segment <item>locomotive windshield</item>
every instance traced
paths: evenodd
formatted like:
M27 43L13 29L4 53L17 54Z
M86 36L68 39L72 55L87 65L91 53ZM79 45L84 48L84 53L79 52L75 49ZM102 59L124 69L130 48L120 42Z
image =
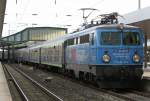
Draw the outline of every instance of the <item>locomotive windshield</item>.
M104 45L120 45L121 43L121 33L119 32L102 32L101 35L101 44Z
M140 36L138 32L123 32L123 34L120 32L102 32L101 35L101 45L121 45L121 43L124 45L140 45Z
M123 35L123 44L126 45L140 45L140 37L139 33L135 32L125 32Z

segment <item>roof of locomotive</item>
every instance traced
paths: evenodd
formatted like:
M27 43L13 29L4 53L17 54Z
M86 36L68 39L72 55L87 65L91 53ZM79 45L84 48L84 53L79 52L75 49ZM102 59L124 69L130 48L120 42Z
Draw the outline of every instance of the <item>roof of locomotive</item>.
M71 37L81 34L85 32L89 32L97 29L119 29L120 31L121 27L124 29L139 29L139 27L129 25L121 24L123 23L119 24L107 24L99 25L87 28L76 31L68 34L67 36L68 38Z
M120 28L118 27L123 26L123 28L140 28L138 27L124 24L120 23L122 24L108 24L96 26L99 28Z
M72 32L73 33L69 33L69 36L74 36L75 34L79 34L83 32L94 31L92 30L101 29L121 29L121 27L124 29L139 29L139 27L129 25L121 24L123 23L119 24L109 24L97 25L96 27L96 25L92 27L82 29L84 28L81 28L80 30Z
M122 24L107 24L99 25L91 27L81 30L81 31L93 29L106 28L120 28L122 26L124 28L132 29L136 29L140 27L138 27L124 24L120 23Z

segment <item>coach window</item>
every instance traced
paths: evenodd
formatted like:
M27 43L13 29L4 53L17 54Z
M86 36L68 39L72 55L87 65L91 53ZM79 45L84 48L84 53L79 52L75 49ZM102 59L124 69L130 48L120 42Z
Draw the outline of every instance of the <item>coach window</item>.
M86 34L88 35L80 36L80 44L87 43L89 43L89 34Z

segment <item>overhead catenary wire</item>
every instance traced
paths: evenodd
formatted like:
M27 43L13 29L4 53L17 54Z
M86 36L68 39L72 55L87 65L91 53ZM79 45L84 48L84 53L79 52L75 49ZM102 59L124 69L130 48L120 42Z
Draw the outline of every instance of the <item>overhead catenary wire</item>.
M89 7L89 8L93 8L98 5L99 5L103 2L105 1L103 0L99 0L101 1L96 2L90 6ZM79 16L79 11L77 9L73 11L72 10L73 14L69 14L72 15L74 17L75 16ZM65 10L62 12L69 11L71 9L72 9L74 8L69 8ZM68 18L67 21L62 21L64 22L68 22L72 21L71 17L68 21ZM59 17L59 14L57 13L56 12L57 16L55 17ZM99 11L98 8L97 11ZM88 14L87 16L89 16ZM90 14L91 14L91 13L90 12Z

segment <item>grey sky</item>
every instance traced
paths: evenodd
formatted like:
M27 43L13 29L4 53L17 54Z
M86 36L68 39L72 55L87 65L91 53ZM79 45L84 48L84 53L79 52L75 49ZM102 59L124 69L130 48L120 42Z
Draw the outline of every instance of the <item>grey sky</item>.
M82 12L78 10L85 7L88 8L90 8L89 7L98 9L100 11L95 11L92 15L88 20L89 20L97 15L105 13L115 12L119 12L121 15L137 10L138 6L138 0L56 0L56 3L55 0L17 0L17 4L16 5L16 0L7 0L7 5L5 18L4 25L3 32L3 36L8 36L6 35L12 34L21 30L27 27L44 26L67 27L64 25L73 25L67 28L69 28L69 31L71 31L75 29L81 25L83 21L82 18ZM150 0L141 0L141 7L143 8L149 6L150 6ZM73 16L65 16L68 15L68 14ZM36 14L38 15L33 15Z

